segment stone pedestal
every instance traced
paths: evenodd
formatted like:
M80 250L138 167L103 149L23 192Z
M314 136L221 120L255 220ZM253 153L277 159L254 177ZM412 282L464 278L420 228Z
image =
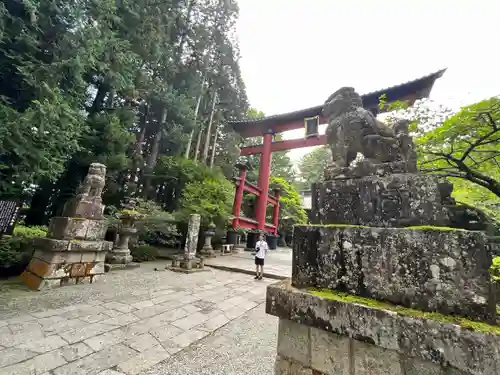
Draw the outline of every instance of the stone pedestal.
M106 170L104 165L95 163L90 166L89 172L77 196L69 201L65 206L62 217L55 217L51 219L47 237L35 239L34 244L35 251L33 257L21 278L31 289L38 290L48 286L59 286L86 282L91 283L95 281L99 275L104 274L104 264L106 253L112 248L112 243L103 240L107 229L107 222L103 218L103 211L104 207L101 202L101 195Z
M266 312L279 318L279 325L275 374L280 375L306 374L311 375L475 375L498 374L500 367L500 327L436 313L427 315L421 312L338 292L316 292L294 288L288 279L269 286L267 291Z
M111 251L107 256L107 262L111 264L121 264L126 265L132 262L132 258L129 247L129 243L130 237L138 231L134 228L128 227L121 227L119 230L119 235L117 243L113 247Z
M192 214L188 224L188 229L184 253L174 256L171 265L164 268L175 272L188 273L207 271L204 267L204 258L202 257L197 258L196 255L201 216L197 214Z

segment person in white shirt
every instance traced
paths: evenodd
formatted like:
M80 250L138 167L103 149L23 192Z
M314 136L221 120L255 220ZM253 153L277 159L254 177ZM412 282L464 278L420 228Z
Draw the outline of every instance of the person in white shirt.
M265 238L263 234L259 235L259 240L256 244L255 264L256 266L256 274L255 279L261 280L263 276L263 274L264 260L268 249L268 245L264 238Z

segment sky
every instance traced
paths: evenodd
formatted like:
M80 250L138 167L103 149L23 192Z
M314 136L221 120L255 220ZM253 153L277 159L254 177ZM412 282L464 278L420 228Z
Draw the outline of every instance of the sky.
M237 32L241 53L241 68L251 106L269 115L297 110L321 104L329 95L342 86L352 86L361 94L385 88L418 78L443 68L448 68L443 77L437 80L431 95L431 100L455 108L500 94L500 52L498 45L500 34L500 0L434 0L404 1L376 0L237 0L240 10ZM291 150L289 154L295 162L312 149ZM296 130L283 135L288 139L301 137L304 130Z

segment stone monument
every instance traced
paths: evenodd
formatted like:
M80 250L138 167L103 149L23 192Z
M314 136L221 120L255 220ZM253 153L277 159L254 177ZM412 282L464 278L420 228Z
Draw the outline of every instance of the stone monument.
M216 233L215 228L216 230L216 227L214 223L210 223L207 229L204 233L204 243L203 247L200 252L202 256L206 257L207 258L211 258L216 257L215 252L212 245L212 239Z
M324 107L324 116L330 120L327 134L334 162L325 172L325 182L315 186L313 201L314 224L294 227L292 279L268 286L265 311L280 318L276 374L355 375L470 375L500 374L500 327L497 323L495 286L488 272L492 262L491 245L485 232L455 228L450 208L454 203L450 198L451 190L435 177L417 173L416 155L407 122L400 122L391 127L381 123L369 112L363 109L359 95L352 88L343 88L330 97ZM366 158L356 165L350 165L358 152Z
M34 256L20 278L32 289L39 290L47 286L60 286L73 283L94 282L97 276L104 273L104 262L106 254L112 247L112 243L103 240L108 226L103 214L104 207L101 196L105 183L106 165L95 163L90 165L89 171L75 197L69 200L64 207L62 216L52 218L50 222L47 237L34 239Z
M171 266L164 267L167 269L175 272L190 273L202 271L207 271L204 267L204 257L196 257L201 218L199 214L192 214L189 220L185 246L182 254L173 257Z
M125 205L119 216L120 220L118 231L118 239L110 252L106 255L106 260L110 265L110 269L135 267L139 267L141 265L132 262L133 259L129 247L129 243L130 237L136 234L137 230L135 227L135 221L143 217L136 209L137 201L131 198Z

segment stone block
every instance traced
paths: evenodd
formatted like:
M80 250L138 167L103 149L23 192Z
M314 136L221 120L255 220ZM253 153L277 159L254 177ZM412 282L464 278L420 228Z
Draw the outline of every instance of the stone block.
M82 277L86 275L86 264L78 263L74 264L73 264L71 268L70 277Z
M329 223L380 227L403 227L413 225L446 225L448 218L446 210L442 206L438 186L439 178L435 176L407 173L382 176L369 176L361 178L342 179L327 181L322 184L317 184L312 209L316 224L331 224Z
M36 275L35 275L29 271L24 271L20 276L20 278L30 289L39 291L40 290L47 286L50 286L50 282ZM57 279L53 282L59 283L60 286L60 281L57 280Z
M86 237L89 226L89 220L81 218L63 217L53 217L50 221L48 232L48 237L55 239L85 239Z
M280 319L279 322L277 351L279 355L309 367L311 364L311 348L310 327L305 325L299 324L286 319Z
M323 297L291 287L289 279L267 287L266 312L282 319L287 319L303 325L320 329L368 343L382 349L391 349L400 355L436 364L448 364L445 374L455 368L468 375L475 374L497 374L500 367L500 336L498 327L463 319L459 322L451 323L458 317L420 313L416 310L408 311L386 303L377 307L380 302L363 304L362 300L355 303L346 302L343 295L334 294Z
M94 241L82 240L78 240L74 239L76 240L71 240L69 251L78 252L98 252L102 251L103 247L103 242L105 241Z
M326 375L350 375L350 339L347 337L339 335L312 327L310 328L311 338L311 367L316 370L320 371Z
M85 252L81 254L81 262L84 263L91 263L95 262L96 258L96 253L94 252Z
M354 373L357 375L372 375L376 374L391 375L405 375L402 368L399 355L397 352L385 349L353 339L353 351L352 355L354 359Z
M95 262L105 262L106 254L106 252L102 251L97 253L96 252L95 258Z
M47 252L67 252L70 247L70 240L66 240L47 238L35 238L33 241L33 245L36 249Z
M434 228L379 228L332 226L296 226L294 232L294 246L292 270L292 284L297 287L313 287L347 291L352 294L383 300L408 307L420 309L425 311L473 317L483 321L493 321L496 315L495 304L496 298L488 270L492 262L488 239L484 233L461 230L441 230Z
M104 274L105 273L104 266L104 262L97 262L95 263L88 263L86 264L85 275L90 275L88 276Z
M402 356L402 364L406 375L449 375L445 371L441 365L430 362L408 357Z
M105 220L90 220L88 224L88 230L86 234L86 239L92 241L96 241L103 240L106 234L106 233L108 226L108 222Z

